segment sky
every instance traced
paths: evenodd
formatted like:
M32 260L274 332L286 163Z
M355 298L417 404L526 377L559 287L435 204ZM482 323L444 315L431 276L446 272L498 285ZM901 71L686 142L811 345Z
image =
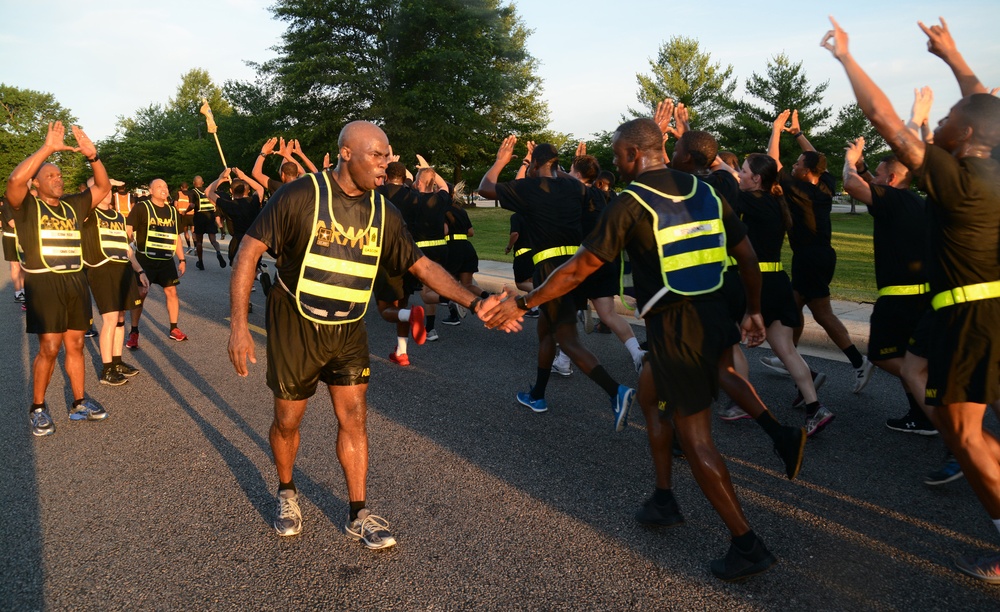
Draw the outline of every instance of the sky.
M931 85L936 97L931 122L941 118L960 95L948 66L926 51L926 38L915 22L936 23L942 11L961 52L987 87L1000 87L1000 40L995 30L1000 20L1000 3L995 0L882 2L845 0L835 3L773 3L766 1L709 4L638 0L628 2L515 0L519 15L533 33L527 41L529 52L537 59L550 114L550 129L583 138L603 130L613 130L629 107L637 107L636 73L646 73L661 44L676 35L695 38L714 61L734 67L739 93L747 76L765 71L768 59L782 52L802 64L812 84L830 81L826 102L835 109L854 100L843 69L819 43L829 26L830 10L849 35L852 54L890 98L901 117L908 117L915 87ZM228 80L251 80L255 73L245 62L262 62L272 57L286 27L266 10L274 0L177 0L155 3L140 1L0 0L0 83L51 93L79 119L79 123L95 141L113 135L119 118L133 116L138 109L167 102L175 93L182 75L193 68L204 68L218 85Z

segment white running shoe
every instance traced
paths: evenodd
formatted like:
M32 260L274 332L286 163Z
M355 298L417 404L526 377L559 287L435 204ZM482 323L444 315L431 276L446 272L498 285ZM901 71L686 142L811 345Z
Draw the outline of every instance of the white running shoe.
M772 370L781 374L788 375L790 374L781 360L776 356L767 357L765 356L760 358L760 363Z
M560 350L553 362L551 371L565 377L570 376L573 372L570 359L566 354L561 351Z
M853 393L857 394L861 392L869 382L874 370L874 364L868 360L867 356L864 356L862 365L858 368L855 369L855 383L853 389Z

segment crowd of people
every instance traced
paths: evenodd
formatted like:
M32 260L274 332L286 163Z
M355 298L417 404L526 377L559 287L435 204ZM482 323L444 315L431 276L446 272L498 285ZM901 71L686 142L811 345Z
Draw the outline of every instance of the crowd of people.
M712 405L721 387L733 403L718 414L726 422L752 418L769 436L790 480L798 475L807 441L835 420L818 395L827 375L811 370L798 351L805 306L853 366L852 391L861 393L876 366L899 379L909 412L886 423L891 430L942 437L950 455L926 482L939 485L964 475L1000 532L1000 441L982 426L986 405L1000 401L1000 242L1000 165L992 152L1000 142L1000 103L965 64L944 22L924 29L930 51L944 59L958 79L963 96L931 135L927 120L932 95L920 89L909 122L904 122L849 52L847 35L835 24L821 42L844 67L860 107L893 151L869 168L861 138L847 145L842 186L872 214L877 289L866 357L831 309L830 285L836 268L830 216L837 181L801 127L794 108L778 113L762 152L725 153L710 133L690 129L686 107L664 99L652 117L626 121L613 132L614 163L625 189L614 193L615 177L580 145L567 172L554 145L528 141L514 180L498 180L519 147L515 135L504 139L477 192L512 212L509 241L516 287L492 295L475 284L478 263L472 223L462 205L465 186L448 184L421 156L413 173L394 155L384 130L368 121L351 121L341 131L335 156L315 167L296 141L273 138L265 142L250 174L228 166L207 188L199 175L172 195L160 177L137 199L110 179L91 140L75 126L76 148L67 144L62 123L50 123L44 144L11 172L0 213L15 295L25 310L27 332L40 338L31 373L30 428L37 437L56 431L44 398L61 348L73 397L69 419L103 421L109 412L85 396L84 334L92 326L92 297L100 314L101 384L121 386L140 371L122 361L123 346L137 351L143 303L154 284L163 288L172 338L180 343L178 286L192 254L201 271L206 233L221 267L232 266L229 357L240 376L257 357L248 322L251 292L258 278L267 299L266 381L274 396L274 417L269 434L278 483L274 528L281 537L300 534L303 521L293 474L302 417L321 380L327 386L338 422L336 449L349 491L345 534L376 550L396 544L388 522L366 506L368 452L366 395L371 371L365 316L372 297L382 319L397 326L397 342L388 359L400 367L410 366L409 342L437 341L437 308L447 312L444 325L459 325L470 311L492 329L520 332L525 318L537 318L537 364L533 386L516 394L516 402L537 413L550 409L545 394L551 374L570 375L571 363L607 394L614 430L624 429L635 400L643 413L655 472L654 492L636 512L636 521L651 526L675 526L685 522L671 483L674 453L686 454L695 480L732 535L729 550L709 567L720 580L740 581L768 570L777 560L748 522L711 433ZM801 425L781 424L755 392L741 343L756 347L767 340L774 353L763 365L790 375L798 392L792 404L805 412ZM578 322L589 303L624 346L640 377L636 390L616 380L581 340ZM80 152L94 175L79 193L65 195L60 169L47 161L55 152ZM957 569L982 580L1000 584L1000 555L956 558ZM628 294L647 330L643 345L614 305ZM802 151L790 169L781 165L780 142L786 132ZM269 155L282 157L279 181L263 173ZM792 251L790 276L780 258L786 236ZM231 234L227 258L216 235ZM275 259L273 277L261 260L267 252Z

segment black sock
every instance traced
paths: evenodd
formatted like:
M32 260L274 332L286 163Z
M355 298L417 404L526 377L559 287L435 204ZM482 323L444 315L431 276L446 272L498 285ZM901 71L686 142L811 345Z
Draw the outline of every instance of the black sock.
M848 357L853 367L857 369L861 367L863 363L863 358L857 348L852 344L847 349L842 349L844 354Z
M119 354L119 356L113 356L112 359L112 365L115 365L123 363L122 358Z
M601 364L593 368L588 375L591 379L604 389L607 394L614 400L617 396L619 385L606 371Z
M811 416L815 415L819 408L820 404L818 400L817 401L807 404L806 408L807 416Z
M906 396L910 409L911 413L918 413L922 415L926 416L919 404L916 401L913 395L907 392Z
M732 538L732 542L740 552L749 552L752 550L757 538L754 532L751 530L745 534L738 536Z
M29 409L29 413L31 413L39 409L45 409L45 405L44 402L41 404L32 404L30 408Z
M365 508L366 501L362 500L363 501L350 501L350 520L353 521L358 518L358 514L361 510Z
M425 329L428 331L433 330L434 328L435 315L427 315L425 318L426 322Z
M762 414L755 419L757 423L769 436L772 440L777 441L782 431L782 426L767 409Z
M293 480L287 483L283 483L279 482L279 489L278 487L279 494L283 490L291 490L297 494L297 490Z
M654 492L653 497L654 503L659 506L664 506L673 501L674 497L671 489L664 489L657 487Z
M551 373L551 368L537 368L535 385L531 389L530 395L532 399L540 399L544 398L546 389Z
M81 399L76 399L74 400L72 405L74 408L78 406L85 401L85 398L79 398Z
M130 329L130 334L138 334L139 332L139 330L137 326L133 325Z
M104 362L103 364L102 375L107 373L107 372L113 368L114 362Z
M171 323L170 324L170 331L177 329L177 323L173 322Z

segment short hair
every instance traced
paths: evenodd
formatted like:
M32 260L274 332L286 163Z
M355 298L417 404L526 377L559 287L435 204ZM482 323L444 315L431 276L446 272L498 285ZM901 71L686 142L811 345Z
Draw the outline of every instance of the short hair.
M604 171L600 172L596 180L600 181L602 180L607 182L609 188L615 185L617 181L615 174L609 171Z
M802 154L805 168L811 173L817 175L823 174L827 169L827 161L825 155L816 151L804 151Z
M690 157L693 165L700 169L708 169L714 161L718 152L718 143L712 135L704 131L687 131L681 136L680 140L684 145L684 149Z
M583 155L574 159L573 168L585 182L592 182L597 178L601 171L600 165L597 159L591 155Z
M532 163L537 169L551 163L554 159L558 164L558 152L554 145L547 143L542 143L544 144L536 145L532 153Z
M727 150L719 151L717 155L725 164L729 165L732 169L738 170L740 165L739 159L736 154Z
M891 172L901 177L904 182L910 180L910 175L909 170L893 153L882 157L879 161L880 164L886 164Z
M386 168L386 177L391 180L404 179L406 175L406 168L404 163L397 161L389 163Z
M642 152L661 151L663 144L663 134L657 123L649 118L637 118L621 124L616 130L620 141L636 147Z
M434 168L429 166L424 166L426 167L419 168L414 176L414 182L418 184L420 183L422 177L425 173L430 172L433 180L435 172Z
M969 96L963 110L969 126L973 128L974 138L983 144L994 149L1000 142L1000 98L990 94L981 93Z
M294 177L298 177L299 173L299 166L293 162L285 162L281 164L280 169L281 174L288 176Z
M231 188L231 192L234 198L244 197L248 192L248 184L244 181L240 179L232 180Z

